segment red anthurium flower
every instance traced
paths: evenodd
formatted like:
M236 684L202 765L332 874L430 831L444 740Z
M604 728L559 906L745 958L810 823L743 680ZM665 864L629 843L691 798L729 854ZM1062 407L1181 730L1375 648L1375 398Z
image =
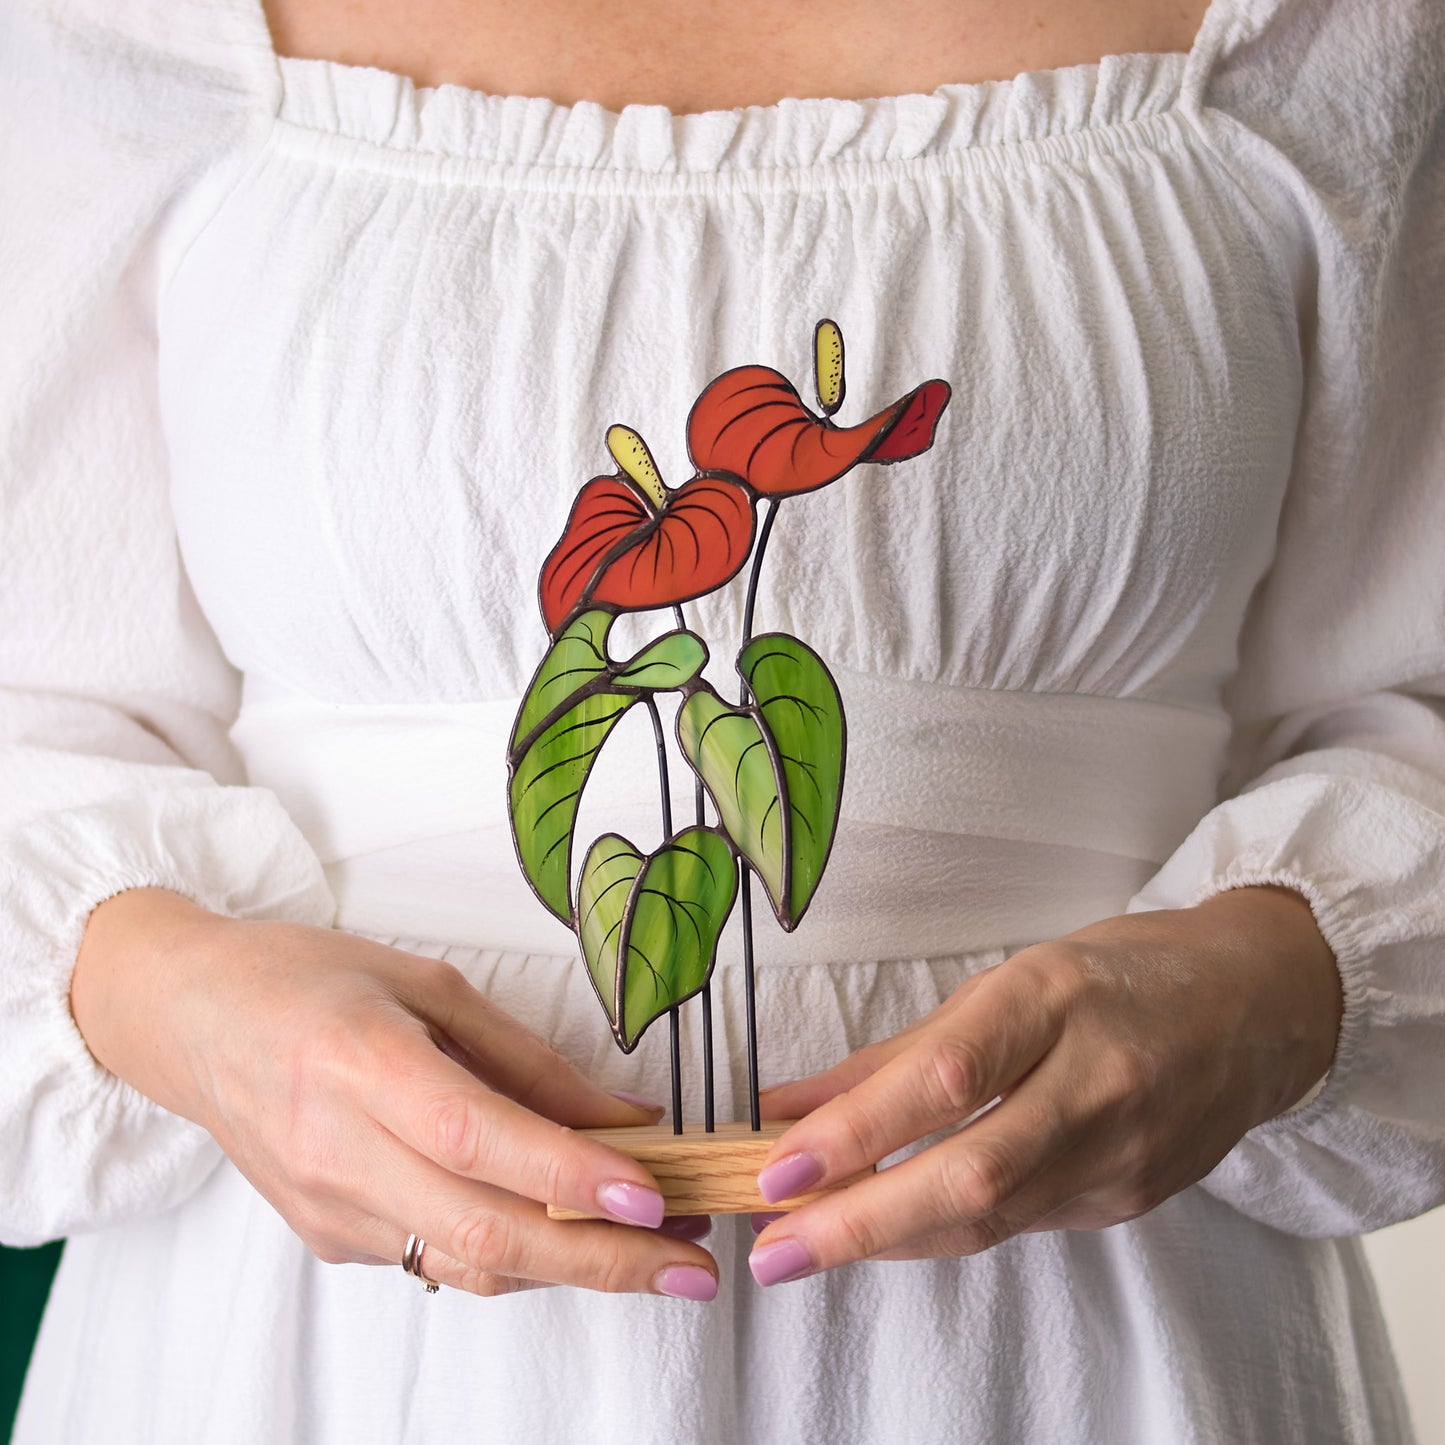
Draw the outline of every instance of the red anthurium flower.
M832 483L861 461L894 462L914 457L931 445L936 424L951 395L947 382L928 381L870 419L854 427L838 427L806 408L794 386L777 371L760 365L737 367L713 380L695 403L688 420L688 449L699 472L736 474L757 492L778 498L810 491Z
M616 474L592 478L579 493L562 536L543 565L539 591L544 620L555 636L579 607L594 605L625 611L665 607L707 594L737 575L752 548L756 496L784 497L820 489L863 461L889 463L909 459L928 449L951 392L945 381L927 381L861 425L841 429L830 420L845 398L843 337L836 323L825 317L814 330L814 358L820 417L804 405L796 389L780 372L758 365L738 367L714 379L694 404L687 423L688 448L699 474L678 489L667 489L641 436L619 424L608 429L607 444L620 468Z
M675 490L636 484L627 474L594 477L580 491L562 536L544 563L539 586L542 612L549 631L555 635L574 611L584 605L610 606L625 611L668 606L700 597L729 581L740 570L752 547L754 524L753 499L744 487L731 479L696 477Z

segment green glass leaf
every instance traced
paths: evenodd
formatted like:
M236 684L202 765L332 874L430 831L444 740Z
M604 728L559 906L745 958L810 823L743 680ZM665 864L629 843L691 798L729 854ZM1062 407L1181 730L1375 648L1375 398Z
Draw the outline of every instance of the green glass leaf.
M786 847L777 771L754 709L727 706L709 686L690 694L678 712L677 732L684 755L702 779L717 808L722 827L761 878L775 910L779 911L786 881Z
M706 645L695 634L679 629L664 635L621 664L607 657L605 644L613 617L600 609L580 614L550 648L528 690L514 726L509 754L511 823L518 857L527 878L543 903L564 922L571 919L570 892L572 836L582 792L596 755L622 715L640 698L660 691L677 690L692 681L708 660Z
M625 968L621 988L623 1006L618 1041L624 1052L631 1052L647 1026L665 1011L696 993L705 983L714 960L718 939L734 902L737 886L737 865L724 837L710 828L690 828L653 854L635 887L624 947Z
M788 807L783 829L789 864L788 892L779 920L789 932L803 916L823 876L837 826L842 791L846 748L846 731L841 699L834 681L822 660L800 640L777 632L756 637L739 655L738 670L746 680L772 742L771 753L783 776Z
M570 885L572 836L583 787L600 748L621 717L636 700L635 695L601 690L585 693L538 732L519 759L514 759L509 794L514 839L522 868L541 901L563 921L571 922Z
M510 747L515 749L554 709L607 670L606 638L613 621L613 615L597 608L580 614L555 641L544 658L528 689L514 726Z
M632 886L647 861L626 839L616 834L605 834L593 843L584 861L579 882L575 928L591 980L615 1031L618 1022L617 995L618 952Z
M712 828L692 828L678 835L645 859L620 835L606 834L590 848L580 880L576 926L589 973L622 1052L631 1052L650 1023L697 992L705 983L714 961L718 939L735 900L738 870L726 840Z
M616 666L613 679L617 684L657 691L678 690L696 677L708 660L708 651L701 639L689 631L675 630L658 639L625 663Z
M768 634L753 640L739 656L738 667L754 700L746 707L730 707L706 686L691 693L678 713L678 735L686 758L702 778L716 806L723 827L762 881L781 926L790 932L802 918L822 877L837 825L844 769L845 725L839 693L823 662L800 641L782 634Z

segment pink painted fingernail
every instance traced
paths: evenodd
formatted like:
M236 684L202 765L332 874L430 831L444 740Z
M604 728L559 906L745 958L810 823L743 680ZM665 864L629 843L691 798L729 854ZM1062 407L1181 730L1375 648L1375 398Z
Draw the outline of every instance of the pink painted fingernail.
M656 1292L667 1296L699 1302L708 1302L716 1297L718 1290L718 1280L708 1271L702 1267L689 1265L677 1265L665 1268L654 1277L653 1286Z
M798 1278L814 1269L814 1262L808 1248L798 1239L788 1239L754 1249L749 1258L749 1266L757 1283L764 1287Z
M627 1181L611 1181L601 1186L597 1193L598 1204L605 1212L619 1221L654 1229L662 1222L665 1212L665 1203L661 1194L654 1190Z
M664 1219L658 1227L658 1232L673 1238L696 1242L704 1238L711 1232L713 1221L710 1215L676 1215Z
M665 1107L661 1104L638 1095L622 1091L610 1091L614 1097L625 1103L649 1112L662 1112Z
M787 1211L778 1212L753 1212L749 1218L754 1235L758 1235L765 1229L778 1220L787 1217Z
M790 1155L764 1168L758 1175L758 1188L765 1201L773 1203L792 1197L810 1188L823 1178L824 1163L814 1154L802 1152Z

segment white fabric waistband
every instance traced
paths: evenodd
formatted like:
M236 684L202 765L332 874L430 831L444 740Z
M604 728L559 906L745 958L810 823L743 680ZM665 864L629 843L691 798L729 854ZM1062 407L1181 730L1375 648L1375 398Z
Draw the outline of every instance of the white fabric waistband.
M838 680L848 715L849 749L842 815L828 875L797 933L764 932L759 957L797 963L940 956L1033 941L1118 911L1214 803L1228 732L1227 718L1141 700L948 688L839 671ZM517 699L474 704L338 705L263 691L250 679L233 735L252 784L273 789L319 854L339 898L338 927L562 956L575 951L571 934L532 897L516 861L506 814L506 751ZM611 829L650 849L662 837L651 729L640 709L624 718L598 760L578 819L576 862L594 836ZM675 756L670 777L676 826L692 820L693 776Z

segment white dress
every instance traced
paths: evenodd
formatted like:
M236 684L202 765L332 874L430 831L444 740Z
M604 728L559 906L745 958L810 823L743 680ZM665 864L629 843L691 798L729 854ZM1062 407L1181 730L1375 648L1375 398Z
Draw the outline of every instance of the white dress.
M1402 1442L1412 1437L1357 1235L1445 1201L1445 347L1445 13L1437 3L1216 0L1189 55L1145 55L889 100L800 102L691 116L418 88L389 73L274 57L257 0L9 0L0 19L0 439L4 564L0 580L0 1237L14 1244L70 1236L23 1400L18 1439L39 1442L1079 1442ZM932 451L784 505L766 568L758 625L796 630L836 667L850 719L849 783L831 872L797 935L759 929L764 1081L808 1072L908 1023L1006 951L1129 908L1187 906L1225 887L1275 880L1303 890L1339 960L1347 1007L1335 1065L1315 1098L1251 1132L1208 1178L1127 1227L1024 1236L970 1260L864 1264L762 1292L747 1274L745 1222L715 1230L722 1293L713 1305L552 1289L496 1300L422 1292L398 1269L320 1265L200 1132L97 1068L67 1013L68 975L89 908L124 887L159 883L224 913L326 923L446 956L606 1086L667 1095L664 1031L619 1054L563 930L527 892L505 834L503 745L519 693L545 647L535 576L616 420L639 428L673 484L688 476L683 420L701 385L731 365L771 364L807 388L813 323L831 315L847 336L850 422L935 375L954 387ZM652 806L627 777L641 730L594 785L582 825L647 835ZM716 985L724 1111L742 1107L739 966L730 938ZM688 611L727 670L741 623L738 585ZM697 1117L696 1040L689 1034L686 1113Z

